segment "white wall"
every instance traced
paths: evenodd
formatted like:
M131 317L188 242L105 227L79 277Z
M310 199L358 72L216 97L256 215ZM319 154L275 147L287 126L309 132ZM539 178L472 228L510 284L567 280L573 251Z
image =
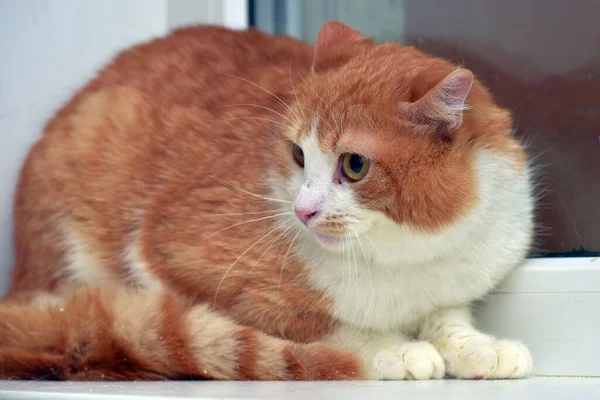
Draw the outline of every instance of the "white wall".
M171 28L196 22L217 23L226 19L231 27L243 27L245 10L233 6L243 6L245 1L234 0L224 3L219 0L104 0L100 1L64 0L0 0L0 132L2 144L0 148L0 185L3 189L0 193L0 295L5 292L13 262L12 235L12 200L20 166L29 148L40 135L43 125L61 105L119 50L134 43L164 34ZM230 6L226 11L222 9L224 5Z
M172 29L187 25L200 23L205 24L215 24L224 25L233 29L244 29L248 27L248 0L166 0L168 29Z

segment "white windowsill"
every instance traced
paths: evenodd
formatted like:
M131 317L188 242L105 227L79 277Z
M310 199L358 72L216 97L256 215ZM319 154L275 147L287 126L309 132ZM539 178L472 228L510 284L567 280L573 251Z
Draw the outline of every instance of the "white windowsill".
M536 258L530 259L510 276L496 289L494 293L563 293L600 292L600 257L575 257L573 258Z
M467 400L476 399L497 400L523 400L528 399L563 400L569 398L580 400L587 399L597 399L600 394L600 379L588 378L533 378L519 381L460 381L350 382L164 382L132 382L126 383L72 382L63 383L45 382L0 382L0 399L62 399L111 400L115 399L136 400L169 399L284 399L292 400L297 399L342 399L349 400L370 398L380 400L395 399L426 399Z
M536 375L567 376L600 376L600 342L598 338L600 331L600 258L581 258L544 258L527 260L526 264L516 270L483 302L476 306L476 314L480 327L500 337L522 340L532 351Z

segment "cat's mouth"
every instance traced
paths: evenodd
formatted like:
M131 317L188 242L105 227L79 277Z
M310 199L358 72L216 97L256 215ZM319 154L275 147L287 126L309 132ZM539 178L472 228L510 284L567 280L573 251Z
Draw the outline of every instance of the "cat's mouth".
M320 243L329 246L337 246L346 238L348 231L346 223L342 218L336 216L332 216L320 221L309 229L316 237Z
M341 226L339 226L334 229L327 227L331 229L322 229L322 227L317 227L309 230L314 234L319 242L327 246L338 246L348 237L348 232L346 228Z

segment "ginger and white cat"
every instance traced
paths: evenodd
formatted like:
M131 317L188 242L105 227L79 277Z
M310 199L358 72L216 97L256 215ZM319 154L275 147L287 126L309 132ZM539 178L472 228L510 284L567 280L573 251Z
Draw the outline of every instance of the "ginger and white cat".
M531 355L521 343L494 338L474 328L468 304L481 298L526 257L533 235L532 185L526 153L512 134L511 113L497 106L484 86L469 71L410 48L391 43L377 44L345 25L331 21L322 28L314 47L290 38L211 27L191 27L123 52L52 118L23 167L15 204L15 235L17 258L11 290L0 306L0 377L9 378L89 379L357 379L522 378L532 371Z

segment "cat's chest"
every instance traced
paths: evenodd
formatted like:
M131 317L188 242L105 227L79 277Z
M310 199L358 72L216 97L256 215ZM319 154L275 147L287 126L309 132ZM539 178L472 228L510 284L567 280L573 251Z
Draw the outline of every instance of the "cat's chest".
M333 301L332 312L336 318L350 324L360 327L386 331L413 327L418 320L435 309L467 302L485 294L492 284L490 278L474 273L475 265L448 261L445 265L432 265L397 268L388 267L371 263L368 266L365 260L348 263L333 258L324 263L310 267L313 283L321 290L325 290Z

